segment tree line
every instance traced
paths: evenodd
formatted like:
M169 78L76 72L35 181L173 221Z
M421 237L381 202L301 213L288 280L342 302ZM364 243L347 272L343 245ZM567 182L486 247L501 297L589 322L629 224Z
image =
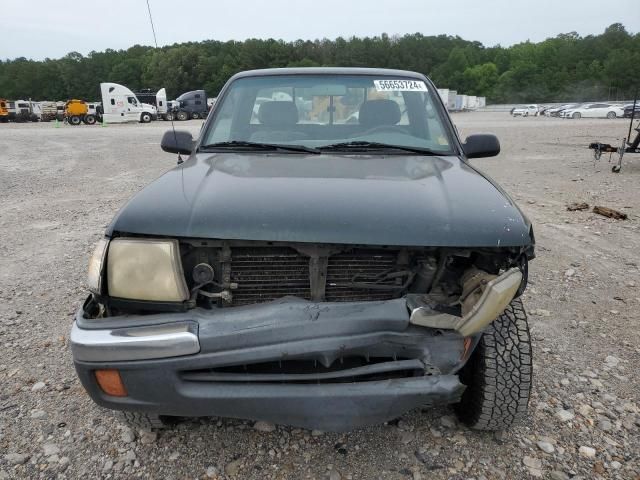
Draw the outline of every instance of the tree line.
M480 43L449 35L427 36L418 33L401 36L380 35L376 37L286 41L270 39L220 42L212 40L177 44L160 48L136 45L128 49L92 52L85 56L73 51L62 58L37 61L22 58L0 61L0 97L13 99L62 100L73 98L95 100L100 98L99 83L107 81L124 84L133 90L166 88L170 99L186 91L204 88L210 96L215 96L230 76L242 70L276 67L324 66L378 67L412 70L428 74L438 87L453 89L466 94L484 96L492 103L574 101L632 99L640 82L640 33L630 34L621 23L610 25L602 34L582 37L575 32L564 34L536 43L527 41L507 47L498 46L486 47Z

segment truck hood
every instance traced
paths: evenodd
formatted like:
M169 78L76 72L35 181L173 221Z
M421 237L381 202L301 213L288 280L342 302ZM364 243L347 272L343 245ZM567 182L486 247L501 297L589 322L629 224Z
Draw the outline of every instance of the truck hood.
M486 177L455 156L436 157L401 155L325 155L218 153L193 155L188 161L166 173L132 198L114 219L106 232L110 237L114 232L159 236L246 240L378 245L484 247L523 246L531 244L529 221L505 193Z

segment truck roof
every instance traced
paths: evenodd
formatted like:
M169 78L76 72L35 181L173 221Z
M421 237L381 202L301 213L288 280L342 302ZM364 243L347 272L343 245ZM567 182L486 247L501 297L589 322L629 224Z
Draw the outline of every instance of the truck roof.
M261 76L290 75L367 75L398 76L409 77L421 79L424 75L417 72L401 70L378 68L340 67L299 67L297 68L276 68L251 70L240 72L233 76L232 79Z

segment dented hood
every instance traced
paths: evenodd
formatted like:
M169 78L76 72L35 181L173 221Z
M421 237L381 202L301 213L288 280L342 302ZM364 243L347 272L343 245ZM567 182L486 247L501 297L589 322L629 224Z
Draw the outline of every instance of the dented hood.
M367 155L325 155L218 153L194 155L183 164L171 170L134 196L117 215L107 231L108 236L114 232L164 236L246 240L381 245L483 247L522 246L531 244L529 222L507 195L480 173L455 156Z

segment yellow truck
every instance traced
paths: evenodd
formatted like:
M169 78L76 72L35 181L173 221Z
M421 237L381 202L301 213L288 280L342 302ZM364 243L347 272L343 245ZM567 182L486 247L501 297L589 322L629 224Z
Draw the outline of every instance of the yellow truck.
M8 110L7 105L7 100L5 99L0 98L0 122L3 123L9 122L8 121L9 114Z
M65 103L65 120L71 125L78 126L81 122L91 126L96 123L97 119L95 114L89 112L89 107L85 101L77 99L71 99Z

